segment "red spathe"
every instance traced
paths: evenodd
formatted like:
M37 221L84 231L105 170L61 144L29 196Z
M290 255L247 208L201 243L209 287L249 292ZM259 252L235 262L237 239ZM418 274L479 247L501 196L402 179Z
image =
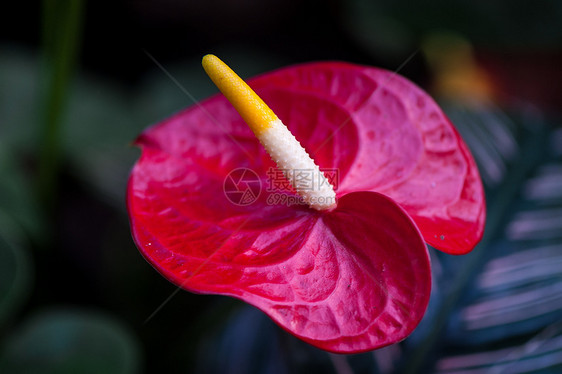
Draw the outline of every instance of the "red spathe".
M484 194L476 166L464 142L432 99L414 84L391 72L343 63L316 63L287 68L260 76L248 82L287 126L321 168L338 170L337 208L328 212L317 212L303 205L271 204L269 187L268 172L274 165L249 128L223 96L216 96L184 111L148 129L136 140L143 153L130 175L127 198L133 236L138 247L149 262L169 280L192 292L232 295L261 309L287 331L316 346L333 352L352 353L375 349L404 339L418 324L426 309L430 293L431 273L425 241L447 253L458 254L469 252L482 237L485 217ZM252 169L261 181L261 193L255 202L242 206L229 201L223 190L225 177L238 167Z

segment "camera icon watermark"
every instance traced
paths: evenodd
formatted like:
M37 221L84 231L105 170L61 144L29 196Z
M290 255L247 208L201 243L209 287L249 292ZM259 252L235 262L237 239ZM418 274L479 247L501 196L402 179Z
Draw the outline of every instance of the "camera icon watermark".
M269 205L308 205L301 196L297 195L292 186L306 184L308 191L322 188L324 183L330 183L336 192L339 184L339 169L320 169L324 175L325 179L321 178L311 169L284 170L276 168L270 168L266 173L266 178L264 182L256 172L251 169L245 168L238 168L231 171L224 180L223 189L225 195L230 202L236 205L243 206L247 206L252 204L259 198L265 183L265 190L267 194L266 203Z
M230 202L236 205L245 206L252 204L258 199L261 193L262 184L258 174L251 169L245 168L238 168L231 171L226 177L223 184L223 190L225 195Z

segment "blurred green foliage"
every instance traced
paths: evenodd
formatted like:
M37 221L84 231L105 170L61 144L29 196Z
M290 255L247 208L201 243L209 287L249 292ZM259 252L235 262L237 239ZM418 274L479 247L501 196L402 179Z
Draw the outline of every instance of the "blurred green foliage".
M24 235L20 228L9 218L4 213L0 213L0 332L4 328L24 302L29 295L31 279L33 272L30 258L26 251L22 249L24 240Z
M51 373L55 374L88 373L126 374L138 372L140 363L138 349L138 344L122 326L106 316L95 313L71 309L42 311L33 316L11 336L7 340L7 347L0 358L0 371L7 373Z
M493 49L535 49L544 48L559 49L562 44L562 29L558 26L562 15L562 4L555 0L546 0L538 4L523 0L507 1L470 1L454 0L413 1L403 0L390 1L352 0L343 3L345 24L356 40L370 53L378 57L383 54L385 59L403 58L418 46L422 38L431 33L440 32L454 32L462 35L478 46Z

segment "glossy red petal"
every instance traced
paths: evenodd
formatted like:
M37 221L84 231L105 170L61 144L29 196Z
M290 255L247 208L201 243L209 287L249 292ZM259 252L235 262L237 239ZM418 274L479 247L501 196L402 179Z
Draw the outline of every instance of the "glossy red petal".
M340 179L338 195L364 190L377 191L390 196L406 209L419 226L427 242L448 253L459 254L469 252L482 238L485 218L485 205L483 189L476 164L462 139L441 110L429 95L401 76L385 70L342 63L315 63L285 69L259 77L251 82L321 166L340 169ZM330 128L330 134L318 136L317 128Z
M193 208L188 201L168 200L188 182L174 165L183 161L151 149L144 149L142 158L133 171L129 185L128 201L133 235L141 251L148 261L167 278L183 288L195 292L224 294L239 298L261 309L286 330L317 347L334 352L349 353L371 350L402 340L416 327L424 313L429 299L431 275L427 251L421 235L409 216L395 203L383 195L370 192L351 193L341 198L337 209L327 214L312 211L286 208L293 218L281 222L258 212L250 213L234 225L192 218Z
M427 241L451 253L467 252L481 237L485 214L482 188L476 167L462 139L430 98L411 83L386 71L339 63L322 63L289 68L256 78L249 82L286 124L322 168L333 168L339 171L338 207L332 212L317 212L300 205L277 204L269 199L280 191L292 198L290 189L271 185L272 162L250 130L226 100L221 95L205 101L145 131L137 141L143 152L130 177L127 198L133 236L140 250L150 263L171 281L192 292L225 294L240 298L263 310L288 331L321 348L337 352L357 352L373 349L401 340L411 332L423 315L429 296L430 272L426 249L413 218ZM251 188L250 200L239 194L239 186Z
M351 353L370 350L398 342L410 334L424 315L430 297L431 273L427 250L420 232L406 212L388 197L374 192L358 192L342 196L335 211L321 217L325 227L317 225L316 242L311 244L311 250L338 258L337 279L330 288L325 288L323 302L325 311L315 304L313 310L309 304L303 322L303 339L326 350ZM309 318L318 314L334 320L336 329L326 330L323 326L324 321ZM290 313L286 321L292 325L299 326L301 318L297 305L288 309L297 313L296 317ZM329 279L336 279L334 273Z

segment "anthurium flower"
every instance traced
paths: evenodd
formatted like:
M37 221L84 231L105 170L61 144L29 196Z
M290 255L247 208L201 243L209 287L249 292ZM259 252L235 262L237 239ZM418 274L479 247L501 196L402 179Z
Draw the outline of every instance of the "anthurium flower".
M462 254L470 251L482 237L485 214L484 195L478 171L465 143L435 102L422 90L404 78L381 69L336 62L321 62L289 67L251 79L248 84L257 93L240 94L244 82L222 75L222 61L206 56L205 69L241 114L220 94L179 113L144 131L136 141L143 153L130 174L127 197L132 233L140 252L166 279L191 292L234 296L262 310L287 331L313 345L332 352L353 353L379 348L402 340L419 324L429 302L431 274L426 242L450 254ZM271 183L277 170L286 168L282 181L310 171L307 184ZM290 166L294 158L323 169L322 180L314 166L302 169ZM319 196L303 191L327 182L331 185ZM320 196L333 196L336 200L315 206ZM293 150L293 134L305 151ZM336 181L328 179L326 170L335 171ZM273 128L286 135L266 135ZM277 120L288 128L287 132L277 125Z

